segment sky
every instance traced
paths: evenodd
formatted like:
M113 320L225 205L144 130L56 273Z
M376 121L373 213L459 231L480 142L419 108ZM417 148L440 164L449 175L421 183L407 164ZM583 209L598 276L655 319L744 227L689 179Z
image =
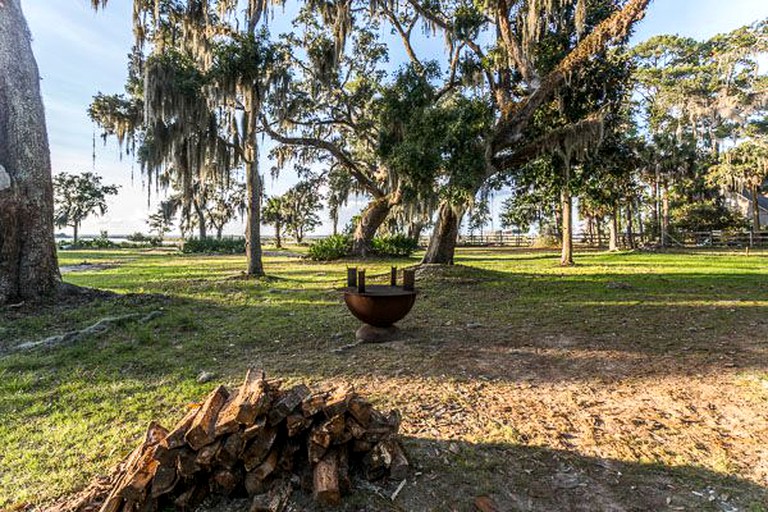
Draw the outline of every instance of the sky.
M94 171L103 177L103 183L120 185L119 194L110 198L108 212L103 216L90 216L82 225L81 234L96 234L106 229L112 236L147 230L146 219L164 196L146 185L139 168L128 155L122 155L113 139L103 143L86 113L93 96L99 92L110 94L122 92L126 76L127 57L133 41L131 22L132 0L110 0L107 8L97 13L90 8L91 0L22 0L22 6L33 37L33 48L40 71L52 159L53 173ZM768 0L653 0L645 18L636 28L632 43L640 42L658 34L677 34L698 39L704 39L768 17ZM269 195L283 193L296 179L289 173L284 173L276 181L268 176L264 191ZM352 199L341 213L340 226L365 206L365 198ZM401 46L394 44L390 50L391 62L402 62L403 56ZM232 222L225 230L225 234L243 234L242 222ZM279 32L286 23L278 11L271 25L272 31ZM439 39L423 43L436 47L420 49L428 54L443 45ZM325 223L314 233L327 235L332 227L324 214ZM266 160L268 151L262 151L261 168L266 171L273 165ZM495 216L503 198L497 194L491 205ZM270 228L265 227L265 234L271 234ZM93 142L94 132L96 136L95 153ZM493 224L499 226L495 217Z

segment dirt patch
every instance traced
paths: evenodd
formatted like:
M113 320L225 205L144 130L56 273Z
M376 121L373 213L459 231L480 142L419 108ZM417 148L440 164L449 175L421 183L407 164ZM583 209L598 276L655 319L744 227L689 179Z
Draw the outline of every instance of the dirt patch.
M62 275L70 273L79 272L101 271L116 268L120 266L120 264L116 262L94 263L83 261L84 262L74 265L65 265L60 267L60 271Z

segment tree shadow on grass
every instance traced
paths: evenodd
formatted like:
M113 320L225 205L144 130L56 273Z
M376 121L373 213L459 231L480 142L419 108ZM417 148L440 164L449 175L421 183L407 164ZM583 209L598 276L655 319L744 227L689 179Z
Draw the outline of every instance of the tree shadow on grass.
M499 511L627 511L678 510L715 511L732 510L762 510L768 500L768 489L749 481L691 466L672 467L659 464L644 464L582 455L576 452L511 444L481 444L414 438L407 438L405 444L421 475L413 476L397 499L403 510L474 510L474 500L479 496L489 496Z
M690 466L671 467L657 464L641 464L582 455L572 452L506 444L478 444L405 437L404 442L414 467L400 488L401 480L382 480L370 483L361 480L353 464L353 488L336 510L347 512L357 511L378 512L398 511L421 512L472 512L492 510L500 512L590 512L684 510L703 512L742 511L758 512L767 510L768 489L752 482ZM250 501L244 498L225 498L210 496L198 512L249 511ZM313 511L328 510L314 503L308 494L298 490L291 495L290 505L294 510ZM486 508L476 506L482 502Z

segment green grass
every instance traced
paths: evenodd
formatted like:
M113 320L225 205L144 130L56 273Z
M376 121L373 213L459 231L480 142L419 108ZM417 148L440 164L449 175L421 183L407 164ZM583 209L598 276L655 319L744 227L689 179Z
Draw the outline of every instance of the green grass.
M505 393L524 382L587 383L666 378L669 373L686 379L722 370L722 353L737 347L730 370L745 392L765 407L768 402L766 344L745 344L768 324L768 252L745 254L729 252L578 254L576 267L560 268L553 252L486 249L460 250L456 268L431 275L429 270L418 284L422 292L411 315L400 324L410 339L403 344L365 346L340 354L331 350L352 341L357 322L348 314L335 288L342 286L348 264L364 266L370 275L387 279L390 265L414 265L419 259L318 263L287 257L266 257L267 280L242 280L243 256L186 256L148 251L70 251L59 253L62 266L84 262L116 264L113 268L65 274L66 282L118 292L121 297L69 307L50 307L34 312L0 311L0 364L0 507L26 502L39 504L80 487L124 456L152 418L172 424L189 402L197 399L219 382L236 383L248 366L259 364L272 374L292 380L348 379L367 388L378 404L406 409L415 411L419 393L392 393L390 387L406 382L438 388L458 383L489 383ZM570 451L579 456L615 458L629 466L624 473L655 474L657 464L690 468L674 478L720 482L739 476L730 486L751 506L765 489L755 485L748 461L676 454L647 461L580 448ZM426 449L423 470L440 467L446 480L468 478L475 466L478 488L493 491L487 475L496 472L499 461L471 451L472 446L488 445L488 453L495 454L499 442L516 451L527 443L544 449L561 450L545 441L529 443L531 429L508 420L494 426L479 426L460 438L471 447L460 450L461 461L453 475ZM145 325L130 323L74 345L19 353L8 352L15 345L89 325L105 316L160 310L165 314ZM513 354L530 362L529 368L494 363L496 354ZM196 377L202 369L216 373L216 382L197 384ZM439 391L435 399L458 404L462 396ZM616 355L645 363L605 366ZM441 432L414 436L443 443ZM585 353L591 358L581 366L573 361Z

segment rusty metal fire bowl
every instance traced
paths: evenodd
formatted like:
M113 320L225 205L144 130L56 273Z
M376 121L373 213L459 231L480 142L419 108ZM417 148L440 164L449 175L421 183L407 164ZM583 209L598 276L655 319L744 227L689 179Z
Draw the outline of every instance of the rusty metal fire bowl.
M354 316L365 323L377 327L389 327L406 316L410 311L415 302L416 292L393 287L376 285L366 287L366 291L362 293L358 292L356 288L348 288L344 290L345 303Z
M349 269L348 274L348 286L343 289L345 302L351 313L365 324L356 333L357 339L363 341L384 341L394 335L398 329L392 325L404 318L411 310L415 302L417 292L414 288L414 275L412 270L404 270L404 287L396 286L396 270L393 266L391 274L391 285L365 285L365 270Z

